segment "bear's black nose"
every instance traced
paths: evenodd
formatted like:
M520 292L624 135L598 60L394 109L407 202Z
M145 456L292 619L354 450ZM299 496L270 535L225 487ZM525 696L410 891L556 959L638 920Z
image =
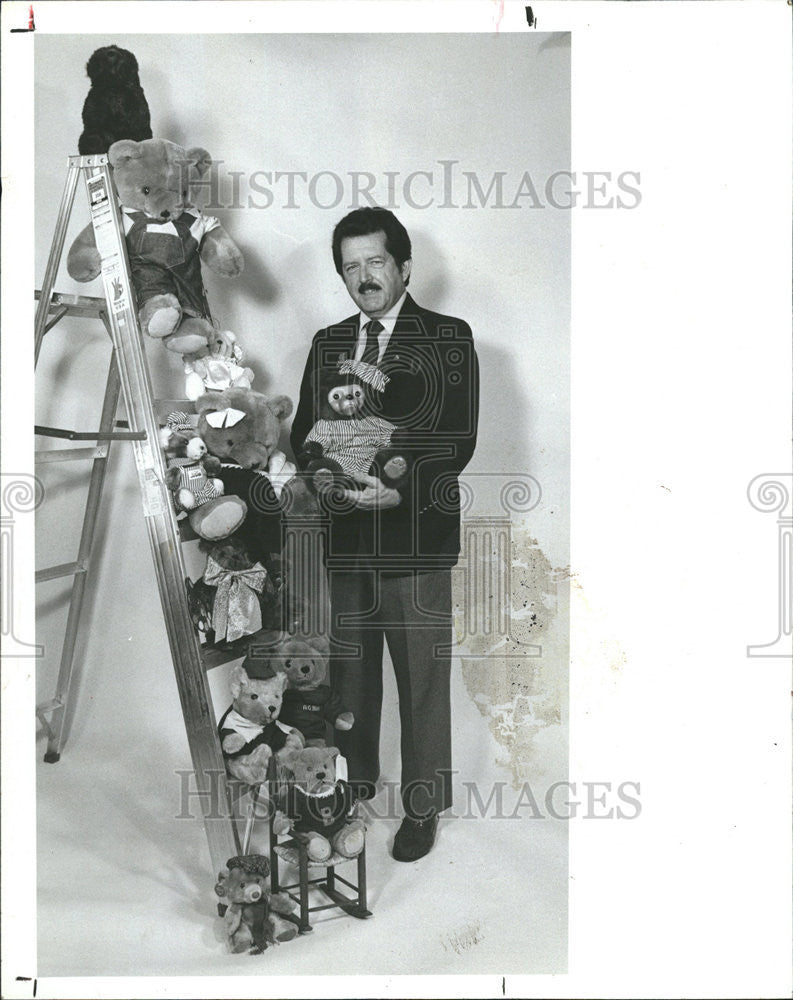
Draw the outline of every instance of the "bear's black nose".
M304 674L308 674L310 671L310 667L308 666L305 666L301 667L301 672Z
M271 705L269 706L268 706L270 713L273 714L276 712L276 707L272 705Z
M316 774L316 778L319 779L324 779L326 775L325 776L325 772L319 771Z
M170 218L170 211L166 209L167 210L163 210L160 214L161 218L166 219Z

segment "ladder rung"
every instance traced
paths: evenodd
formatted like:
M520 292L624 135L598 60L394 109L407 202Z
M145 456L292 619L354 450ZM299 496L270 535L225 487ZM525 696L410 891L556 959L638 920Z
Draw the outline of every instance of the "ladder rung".
M35 461L42 464L82 460L95 460L106 459L108 454L106 445L93 448L73 448L35 451Z
M68 312L68 308L65 306L58 306L53 312L50 318L46 323L44 329L45 334L51 330Z
M116 440L123 441L146 440L147 436L146 431L78 432L72 430L36 425L33 430L36 435L76 440L82 440L111 441Z
M86 566L80 562L71 562L47 568L37 571L35 575L35 582L38 583L69 576L73 576L86 572Z
M50 302L50 312L65 310L61 315L66 314L85 317L97 317L106 312L107 306L104 298L65 294L53 292ZM41 291L37 289L34 296L37 301L41 299Z
M58 709L63 708L63 702L59 699L55 698L51 700L40 704L36 706L36 714L40 716L46 714L53 712Z

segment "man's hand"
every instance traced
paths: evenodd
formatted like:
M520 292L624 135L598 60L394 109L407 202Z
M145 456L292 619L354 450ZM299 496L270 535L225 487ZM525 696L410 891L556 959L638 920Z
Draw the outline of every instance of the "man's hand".
M367 510L393 508L401 502L401 496L397 490L384 486L378 478L370 475L362 474L353 474L353 478L365 487L362 491L345 490L346 497L360 509Z

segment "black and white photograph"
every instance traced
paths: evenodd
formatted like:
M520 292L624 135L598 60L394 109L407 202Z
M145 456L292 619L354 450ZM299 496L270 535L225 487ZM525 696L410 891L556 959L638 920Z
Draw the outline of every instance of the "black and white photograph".
M312 3L50 3L3 9L3 362L3 933L15 935L3 996L772 996L789 984L790 790L790 238L790 44L769 43L766 31L785 22L771 3ZM752 112L781 84L770 114Z

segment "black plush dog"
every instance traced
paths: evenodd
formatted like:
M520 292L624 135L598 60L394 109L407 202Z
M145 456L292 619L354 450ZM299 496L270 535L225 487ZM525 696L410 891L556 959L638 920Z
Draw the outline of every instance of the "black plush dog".
M149 107L139 81L137 60L132 53L115 45L110 45L96 50L89 59L86 69L92 85L84 104L82 115L84 130L79 140L78 148L80 155L103 154L116 140L127 139L138 141L152 138Z

